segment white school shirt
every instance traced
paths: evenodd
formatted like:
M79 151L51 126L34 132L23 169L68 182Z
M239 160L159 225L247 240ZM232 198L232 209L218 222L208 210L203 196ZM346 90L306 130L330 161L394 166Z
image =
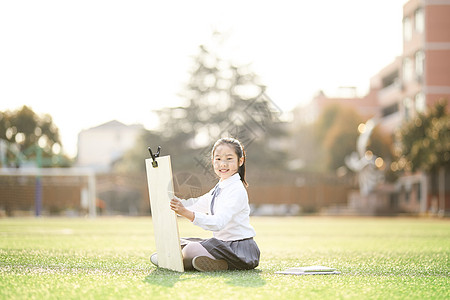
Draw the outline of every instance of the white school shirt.
M227 179L218 183L221 192L216 196L214 203L214 215L211 215L210 206L212 198L212 194L214 188L204 195L197 198L191 198L186 200L181 199L184 206L195 213L193 224L198 226L206 230L212 231L215 238L225 241L233 241L253 237L255 236L255 230L250 224L250 209L248 201L248 195L238 173L237 173Z

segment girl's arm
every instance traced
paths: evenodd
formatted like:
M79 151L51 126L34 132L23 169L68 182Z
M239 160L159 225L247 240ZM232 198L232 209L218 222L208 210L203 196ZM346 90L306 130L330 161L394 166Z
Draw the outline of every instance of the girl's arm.
M185 208L181 201L177 199L172 199L170 203L170 206L173 211L182 216L186 218L192 222L194 220L195 216L194 212L191 211Z
M209 207L208 203L211 196L211 191L197 198L181 199L175 196L174 198L182 203L183 206L192 211L207 212L208 212L209 208Z

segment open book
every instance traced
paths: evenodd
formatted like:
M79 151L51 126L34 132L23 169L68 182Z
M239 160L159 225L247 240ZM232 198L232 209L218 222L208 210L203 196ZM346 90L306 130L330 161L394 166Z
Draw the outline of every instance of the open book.
M322 266L308 266L304 267L296 267L287 269L283 271L278 271L274 273L281 274L302 275L318 275L335 274L339 274L341 273L334 268L333 268Z

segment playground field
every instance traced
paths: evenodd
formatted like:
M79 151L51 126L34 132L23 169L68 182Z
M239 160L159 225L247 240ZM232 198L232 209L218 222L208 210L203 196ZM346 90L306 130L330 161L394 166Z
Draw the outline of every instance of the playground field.
M257 232L256 240L261 250L261 262L257 269L249 271L233 271L202 273L198 272L179 273L155 268L148 260L155 249L151 218L103 217L95 219L69 218L0 218L0 299L313 299L450 299L450 221L438 219L400 218L386 218L252 217L252 222ZM335 268L342 273L338 275L283 275L274 273L287 267L321 265ZM208 237L207 233L180 218L179 223L181 236L193 236Z

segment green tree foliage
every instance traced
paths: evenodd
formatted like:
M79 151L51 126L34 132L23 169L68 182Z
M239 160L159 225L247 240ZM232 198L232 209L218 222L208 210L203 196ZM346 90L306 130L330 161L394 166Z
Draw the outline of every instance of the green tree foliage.
M210 156L210 151L213 144L219 137L232 136L239 139L247 149L248 157L247 163L258 170L267 168L276 169L283 169L286 156L279 144L279 140L284 134L285 130L278 118L281 112L274 102L265 94L265 86L261 84L257 75L253 73L248 65L236 65L218 56L214 51L210 51L207 46L202 45L194 59L190 79L181 93L184 101L181 106L165 108L157 112L160 119L159 137L155 132L147 134L145 142L139 141L140 147L149 146L156 148L158 143L162 143L162 154L170 154L175 169L203 172L207 173L211 171ZM127 158L132 159L132 154Z
M358 133L357 129L362 120L361 118L354 110L338 106L331 106L324 111L322 118L319 119L319 136L323 136L322 144L326 151L324 161L327 170L335 170L340 167L345 165L345 157L351 154L356 148L356 142L358 137Z
M318 140L323 149L322 163L322 170L326 170L330 171L335 170L340 167L345 166L345 158L356 150L356 143L359 135L358 126L365 121L357 112L350 108L335 104L326 107L316 123L315 129ZM388 135L384 134L376 127L370 138L367 149L377 156L381 157L386 161L391 161L393 156L392 153L392 140Z
M36 160L39 146L43 158L53 158L55 154L61 150L61 143L58 129L54 123L51 116L47 114L42 116L37 115L31 108L25 106L15 111L8 111L0 112L0 139L4 140L8 146L8 150L6 156L6 160L11 164L20 165L21 161L28 160ZM46 165L67 165L67 158L62 159L52 162Z
M447 105L447 101L443 100L437 103L434 107L430 108L427 112L418 114L416 118L404 124L398 132L398 139L401 143L400 157L394 166L400 170L411 171L413 172L418 170L429 171L436 171L439 167L450 168L450 115L446 109Z
M298 170L314 172L320 171L323 166L321 162L324 154L315 129L315 124L303 124L292 129L291 136L290 138L292 143L289 150L291 160L288 167L292 170Z
M324 109L316 122L315 127L317 137L319 141L323 141L330 130L334 127L336 120L340 114L343 109L342 107L336 104L328 106Z

